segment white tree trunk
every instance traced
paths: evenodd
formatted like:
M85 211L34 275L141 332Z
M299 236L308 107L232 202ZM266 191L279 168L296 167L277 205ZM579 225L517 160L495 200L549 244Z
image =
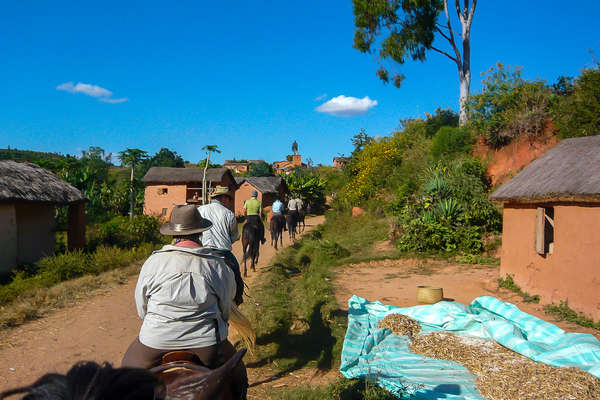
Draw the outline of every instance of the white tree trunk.
M133 186L134 176L135 161L133 159L132 162L131 170L130 185L130 219L133 219L134 215L134 190Z
M207 204L207 197L206 178L206 172L209 164L210 156L210 152L208 152L206 161L203 173L202 193L202 204Z

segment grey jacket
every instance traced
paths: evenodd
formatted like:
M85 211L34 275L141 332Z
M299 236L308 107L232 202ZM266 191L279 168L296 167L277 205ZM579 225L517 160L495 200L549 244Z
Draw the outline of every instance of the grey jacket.
M187 248L167 245L152 254L143 265L139 276L135 292L135 297L138 314L143 321L139 336L141 343L153 348L171 350L211 346L217 343L216 332L216 323L221 341L226 339L228 334L228 321L233 298L236 290L234 274L225 263L223 258L212 253L210 249L202 248Z

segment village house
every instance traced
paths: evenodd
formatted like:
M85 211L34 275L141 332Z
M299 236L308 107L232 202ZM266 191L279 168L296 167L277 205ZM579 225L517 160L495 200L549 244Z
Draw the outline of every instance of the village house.
M257 164L264 163L264 160L238 160L232 159L234 160L226 160L222 166L233 171L238 174L243 174L249 172L252 166Z
M145 193L144 214L158 217L167 218L170 214L173 206L185 204L202 204L202 191L203 169L196 168L151 167L141 181L146 184ZM206 182L209 190L217 186L227 186L234 197L237 185L230 170L226 168L209 168L206 172Z
M235 178L238 187L235 198L235 212L236 216L244 215L243 205L246 200L250 199L252 191L256 190L258 193L258 198L262 203L263 207L270 207L278 196L283 200L283 197L289 193L289 191L285 182L280 176L270 176L268 177L239 177Z
M275 162L273 164L273 169L276 174L283 174L288 175L292 172L294 168L299 167L307 167L307 165L302 162L302 156L298 154L294 154L290 156L290 161L287 160Z
M350 160L350 158L348 157L333 157L333 166L336 167L341 168L348 164Z
M68 206L68 248L71 250L85 247L85 198L80 191L50 172L34 164L6 160L0 162L0 275L8 274L15 267L20 264L33 263L45 256L53 255L56 241L55 237L56 227L56 206Z
M600 223L600 136L565 139L555 147L533 162L495 192L490 198L504 205L501 264L500 269L501 276L511 275L516 283L525 291L539 295L543 303L557 303L568 300L569 307L595 319L600 319Z

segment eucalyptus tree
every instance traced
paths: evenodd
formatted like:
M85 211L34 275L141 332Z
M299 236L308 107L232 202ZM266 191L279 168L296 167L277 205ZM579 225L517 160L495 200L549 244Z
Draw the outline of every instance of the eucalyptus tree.
M457 65L459 81L460 124L463 125L467 120L466 105L470 90L471 74L470 56L471 52L470 39L472 22L477 4L476 0L458 0L437 0L353 0L355 21L354 48L365 53L373 53L379 46L378 59L380 66L377 72L378 77L387 83L391 80L396 87L400 87L405 75L396 72L391 76L387 68L383 66L383 60L390 60L398 64L404 64L408 58L417 61L425 61L428 52L433 51L443 55L453 61ZM458 33L453 29L450 9L453 5L462 29ZM438 42L446 43L445 49L438 45Z
M127 149L119 152L119 157L121 161L122 166L131 166L130 185L130 218L133 218L134 214L134 205L135 201L134 190L134 175L135 167L144 161L148 156L148 152L135 148L131 149Z

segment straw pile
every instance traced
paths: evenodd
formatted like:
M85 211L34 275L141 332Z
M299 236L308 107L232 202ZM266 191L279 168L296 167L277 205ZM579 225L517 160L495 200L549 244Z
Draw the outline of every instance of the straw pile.
M385 328L391 330L395 335L402 336L407 336L412 339L421 329L420 324L415 320L407 316L399 314L390 314L381 320L378 325L378 328L381 329Z
M535 399L600 399L600 381L588 373L576 367L555 367L533 361L500 345L494 341L461 336L438 332L433 334L420 335L413 338L410 347L412 352L424 355L433 358L454 361L464 365L476 376L476 382L478 390L483 396L492 400Z

